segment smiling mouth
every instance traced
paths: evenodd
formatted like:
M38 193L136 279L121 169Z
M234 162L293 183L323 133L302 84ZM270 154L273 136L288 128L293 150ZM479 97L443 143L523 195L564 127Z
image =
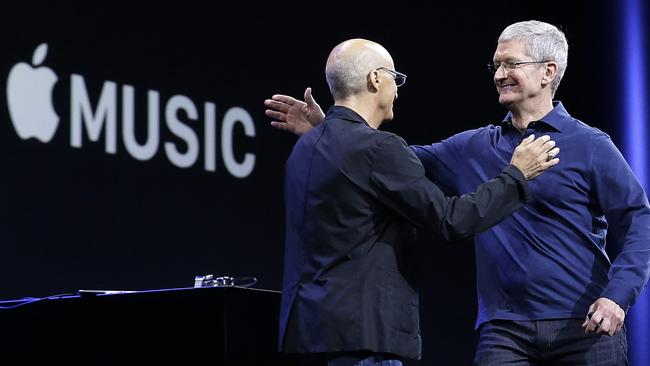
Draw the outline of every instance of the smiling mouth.
M516 84L504 84L499 86L500 90L509 90L516 86Z

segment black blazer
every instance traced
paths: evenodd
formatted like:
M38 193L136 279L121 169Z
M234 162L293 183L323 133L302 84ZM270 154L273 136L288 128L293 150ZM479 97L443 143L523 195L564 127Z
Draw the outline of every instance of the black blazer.
M418 295L404 273L406 242L405 228L419 227L429 229L451 240L470 236L497 223L524 204L529 197L524 175L514 166L506 167L498 177L480 186L475 194L459 197L447 197L425 177L424 170L417 157L399 136L371 128L360 115L345 107L335 106L328 111L324 122L301 137L296 144L286 164L285 198L286 202L286 233L285 262L279 338L280 350L287 353L306 353L368 350L418 359L421 353L419 325Z

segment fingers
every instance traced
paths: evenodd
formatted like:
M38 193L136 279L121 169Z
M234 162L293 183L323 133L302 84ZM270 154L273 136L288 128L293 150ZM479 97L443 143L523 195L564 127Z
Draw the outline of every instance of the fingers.
M267 99L264 101L264 105L269 108L285 113L287 113L290 108L291 105L287 104L287 103L271 99Z
M615 311L615 318L618 322L616 325L615 329L613 329L613 333L610 335L615 335L619 333L624 326L625 315L626 317L625 311L617 305L617 307Z
M559 163L559 159L554 158L559 152L559 148L555 147L555 142L551 140L550 136L545 135L535 139L535 135L531 134L520 142L519 146L516 147L511 160L511 164L515 165L523 173L527 180L537 177L547 169Z
M559 164L560 160L559 158L553 158L559 154L560 150L560 149L556 147L546 152L546 158L547 160L541 163L540 166L541 170L545 170L555 165Z
M271 110L267 109L265 112L265 115L270 118L277 120L281 122L286 122L287 118L287 114L282 112L279 112L275 110Z
M585 328L589 322L593 314L593 304L589 309L589 311L585 318L585 320L581 326L581 327Z
M550 140L550 136L549 139L549 140L544 143L541 145L541 149L544 151L548 151L552 150L555 146L555 142L556 141ZM544 137L540 138L541 139Z
M536 148L539 154L540 164L540 172L549 168L559 163L559 159L554 158L559 154L560 150L556 145L555 141L551 140L550 136L545 135L536 139L530 143L530 148Z
M524 146L529 144L534 141L535 136L533 135L535 134L532 134L530 135L521 141L519 145L524 145Z
M294 131L294 127L284 122L273 121L272 123L271 121L271 126L277 129L293 133Z
M612 327L612 320L609 319L611 318L604 317L599 323L599 325L596 330L597 335L598 334L609 334Z
M606 298L599 298L589 309L589 311L582 326L587 334L607 335L612 336L618 334L624 325L625 313L615 302Z
M584 324L585 332L586 334L594 333L600 328L604 319L604 318L599 310L593 313L593 314L586 322L586 324Z
M588 310L588 314L587 315L590 320L596 310L596 306L595 303L591 305Z
M589 308L586 316L585 321L582 325L583 328L585 328L588 324L594 313L595 309L595 304L592 304Z
M540 164L540 173L545 170L549 168L558 164L559 164L560 160L559 158L555 158L548 161L544 162Z
M532 147L540 147L551 140L550 136L546 135L545 135L536 139L532 142L531 143ZM533 136L535 135L530 135Z
M550 136L546 135L540 137L536 139L534 135L532 134L526 138L521 141L520 146L530 145L530 148L534 148L541 152L547 152L551 153L554 158L559 152L559 148L555 148L556 143L552 140Z
M312 95L312 89L309 87L308 86L305 90L304 95L304 99L306 103L310 106L315 105L317 105Z
M554 155L556 154L548 152L547 153L543 153L537 157L538 164L535 170L531 176L533 178L538 176L548 169L560 163L560 158L552 158L551 160L547 160L550 153Z
M603 317L601 321L594 327L594 333L599 334L613 336L619 333L624 323L617 320L616 317Z
M321 116L322 115L322 111L319 105L313 97L312 94L312 90L309 86L305 91L304 95L305 101L310 109L320 111Z
M621 323L619 323L615 330L613 335L617 335L621 330L624 324L622 321Z
M287 105L291 106L297 102L298 100L290 96L280 94L276 94L272 96L272 100L287 104Z

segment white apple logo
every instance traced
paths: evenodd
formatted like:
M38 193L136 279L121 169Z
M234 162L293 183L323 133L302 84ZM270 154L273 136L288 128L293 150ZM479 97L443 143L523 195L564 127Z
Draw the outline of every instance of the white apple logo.
M10 116L18 135L23 139L27 139L33 137L45 143L51 141L59 122L59 118L52 105L52 95L53 87L59 77L48 67L38 67L45 59L48 47L46 43L42 43L35 50L32 61L33 67L23 62L16 64L9 73L7 84L7 98Z

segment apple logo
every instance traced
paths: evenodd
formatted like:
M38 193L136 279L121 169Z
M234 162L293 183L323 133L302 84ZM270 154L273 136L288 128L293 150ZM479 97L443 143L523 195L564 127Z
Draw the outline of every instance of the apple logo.
M59 122L59 118L52 105L52 95L53 87L59 77L48 67L38 67L44 60L47 54L48 47L46 43L42 43L36 49L33 55L32 62L33 67L23 62L14 65L8 75L7 88L7 98L10 116L17 133L22 139L35 138L45 143L51 141Z

